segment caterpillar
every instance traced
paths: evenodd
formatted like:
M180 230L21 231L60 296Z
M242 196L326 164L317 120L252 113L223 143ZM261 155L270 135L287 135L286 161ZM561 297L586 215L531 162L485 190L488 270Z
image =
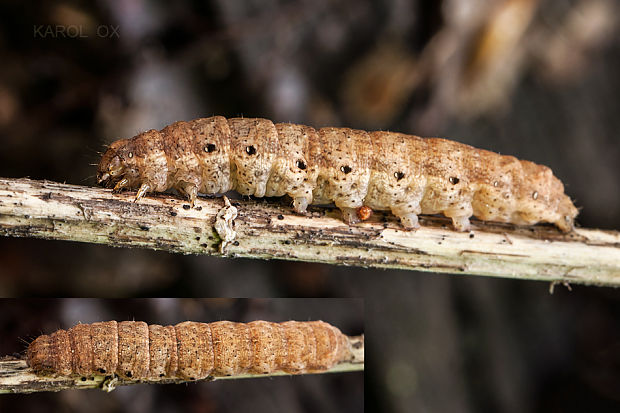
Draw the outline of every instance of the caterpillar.
M554 224L563 232L571 231L578 211L564 191L564 186L548 167L440 138L424 138L400 133L327 127L317 130L308 126L273 122L259 118L227 118L216 116L174 123L160 130L149 130L134 137L113 142L102 156L97 173L98 183L115 190L137 189L136 202L150 192L161 192L174 188L186 196L193 205L198 193L213 194L234 190L241 194L259 197L291 196L295 212L304 214L309 204L334 204L341 210L345 223L354 224L370 214L357 212L364 206L374 210L390 210L408 230L419 228L418 214L442 214L451 219L455 230L469 231L471 215L485 221L496 221L524 225L546 222Z
M292 374L325 370L340 362L351 360L351 347L347 338L338 328L321 321L302 322L292 321L277 323L262 321L243 323L224 321L209 323L187 321L172 326L148 325L144 322L128 321L109 321L90 324L78 324L67 330L59 330L49 335L40 335L27 348L27 363L35 373L63 376L115 375L130 380L169 378L197 380L209 377L236 375L246 372L260 374L282 371Z

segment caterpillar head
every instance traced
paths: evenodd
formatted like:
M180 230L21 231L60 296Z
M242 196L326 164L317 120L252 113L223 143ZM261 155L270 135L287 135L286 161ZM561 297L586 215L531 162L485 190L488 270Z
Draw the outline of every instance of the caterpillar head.
M129 188L139 186L138 178L137 157L131 140L126 139L122 139L112 143L103 156L98 166L97 175L97 183L105 187L120 186L116 189Z
M569 232L573 229L574 219L578 215L578 210L574 205L568 196L564 194L564 187L561 181L553 175L552 170L545 166L537 165L528 161L521 161L529 185L522 187L522 196L520 210L520 214L527 224L534 224L541 221L553 223L563 232Z

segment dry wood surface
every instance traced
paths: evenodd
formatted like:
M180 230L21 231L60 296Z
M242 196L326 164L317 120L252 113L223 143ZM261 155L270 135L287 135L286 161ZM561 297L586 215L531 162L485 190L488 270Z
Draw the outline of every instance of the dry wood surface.
M0 235L65 240L104 244L119 247L139 247L186 254L199 254L266 259L280 259L368 267L391 268L548 281L554 283L570 283L620 286L620 232L614 231L579 228L568 234L562 234L553 226L541 225L528 227L473 221L472 231L463 233L454 231L447 218L431 216L421 217L422 229L407 232L391 214L377 213L366 222L350 226L341 221L339 212L333 208L311 207L306 215L297 215L285 200L232 200L228 207L224 198L199 198L193 208L183 199L167 194L153 195L134 203L135 192L113 193L107 189L24 179L0 178Z

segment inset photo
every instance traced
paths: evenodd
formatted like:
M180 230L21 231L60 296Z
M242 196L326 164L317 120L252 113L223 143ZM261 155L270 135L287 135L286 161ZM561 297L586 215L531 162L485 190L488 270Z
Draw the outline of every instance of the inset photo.
M364 327L363 299L316 298L294 299L192 299L155 298L147 299L0 299L0 326L4 339L0 345L0 393L20 394L0 398L0 407L11 411L22 410L26 405L28 411L58 410L121 411L274 411L363 411Z

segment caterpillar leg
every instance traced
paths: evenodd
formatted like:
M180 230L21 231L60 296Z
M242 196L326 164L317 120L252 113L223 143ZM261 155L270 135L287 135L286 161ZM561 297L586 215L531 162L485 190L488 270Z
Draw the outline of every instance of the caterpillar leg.
M419 199L410 199L403 202L396 203L390 208L392 213L392 214L399 218L401 223L404 228L411 230L417 230L420 226L418 218L418 214L422 211L419 203Z
M191 207L193 208L197 197L198 191L198 186L190 183L183 182L183 183L176 188L182 193L187 196L189 202Z
M400 219L401 224L407 229L415 230L420 228L420 224L419 223L417 214L413 213L409 213L402 215L398 216Z
M465 202L456 205L444 210L443 213L446 217L451 218L454 227L456 231L465 232L470 230L470 223L469 219L473 214L473 208L471 202Z
M308 198L300 197L295 197L293 201L293 207L295 211L296 212L300 214L304 214L306 211L309 203L307 199Z
M470 229L470 224L469 217L462 216L458 216L456 217L451 217L453 224L454 228L458 231L463 232L469 231Z
M341 211L342 211L343 221L349 225L352 225L360 222L360 218L358 216L357 212L357 208L354 208L340 207Z
M256 197L264 197L266 192L266 182L257 182L255 186L255 191L253 195Z
M142 198L149 192L151 188L149 184L143 183L138 190L136 196L134 200L134 202L136 202Z
M119 192L128 185L129 181L127 178L123 178L116 184L113 190L114 193L118 193Z

